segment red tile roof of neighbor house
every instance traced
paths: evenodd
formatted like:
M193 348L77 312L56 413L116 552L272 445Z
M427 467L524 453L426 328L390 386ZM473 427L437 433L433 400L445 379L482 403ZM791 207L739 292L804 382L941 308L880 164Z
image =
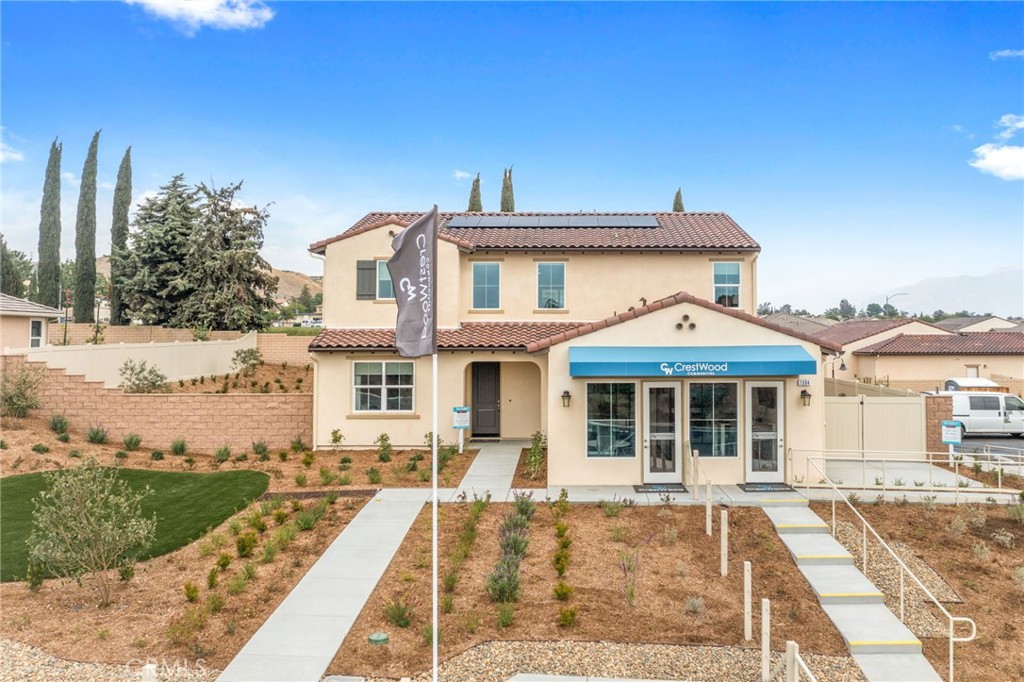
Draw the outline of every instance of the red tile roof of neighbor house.
M515 349L536 352L560 343L682 303L689 303L779 332L785 335L814 343L827 350L840 351L840 346L764 320L739 310L718 305L684 292L680 292L642 307L627 311L605 319L588 323L514 322L464 322L459 329L438 329L438 347L443 350L485 348L492 349ZM309 351L350 350L388 350L394 348L394 329L354 329L325 329L314 338L309 347Z
M540 213L536 212L492 213L452 212L440 214L439 239L453 243L466 250L492 249L639 250L726 250L760 251L760 245L725 213L571 213ZM455 217L486 217L619 216L654 216L659 224L654 227L448 227L448 221ZM372 212L368 214L343 233L311 244L308 251L322 254L327 245L387 225L406 227L423 214L419 213Z
M915 322L922 324L929 324L915 318L897 318L893 319L853 319L844 321L821 330L812 334L816 339L844 345L854 342Z
M859 355L1024 355L1024 334L1017 332L1003 332L964 332L952 334L901 334L855 351Z

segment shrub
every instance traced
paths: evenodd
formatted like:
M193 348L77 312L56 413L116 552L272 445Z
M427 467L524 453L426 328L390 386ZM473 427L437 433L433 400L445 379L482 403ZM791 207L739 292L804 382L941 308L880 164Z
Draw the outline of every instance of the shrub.
M227 582L227 590L230 595L237 595L243 593L248 584L250 579L244 571L239 571Z
M291 442L291 448L293 452L301 452L308 449L306 445L302 440L300 436L296 436Z
M962 537L967 531L967 523L961 516L955 516L950 522L947 527L947 530L956 538Z
M91 582L97 591L100 605L105 607L110 601L110 570L131 562L151 545L155 536L156 519L143 517L141 502L151 491L132 491L124 481L118 479L116 471L99 466L93 458L82 465L59 472L44 472L45 487L34 500L33 531L28 540L30 563L36 563L53 575L78 579L87 575L94 577ZM67 533L66 528L74 528L76 533Z
M151 459L157 461L164 460L164 453L159 450L154 450L151 454Z
M217 449L214 456L214 462L218 465L227 462L231 458L231 454L230 449L226 444Z
M570 627L576 623L577 609L574 607L563 607L559 609L559 625L562 627Z
M515 608L514 604L508 603L501 603L498 608L497 621L497 625L498 629L504 629L510 626L514 620L515 612Z
M228 526L230 532L233 536L237 536L241 533L242 527L241 522L237 519L230 519Z
M265 456L269 459L269 449L265 441L260 440L252 443L252 449L253 453L259 457L261 461L267 461L262 458Z
M391 459L392 448L389 436L385 433L381 433L375 440L375 442L378 446L378 460L385 463L390 461Z
M563 577L567 569L569 558L568 552L564 550L559 550L554 554L552 562L558 576Z
M265 532L267 529L267 523L258 512L254 511L246 518L246 523L251 528L259 533Z
M297 513L296 522L296 527L301 531L308 531L314 528L320 517L311 509Z
M278 455L279 461L283 462L287 461L288 457L288 453L287 452L282 450L278 452Z
M141 435L131 433L124 436L123 443L126 451L137 451L142 441Z
M278 549L278 545L271 540L264 544L263 551L260 561L265 564L272 562L276 556Z
M526 471L527 475L531 480L535 479L539 476L544 463L546 451L546 438L542 431L537 431L531 435L531 446L527 454L526 461Z
M444 591L450 593L455 591L459 581L459 576L457 570L452 570L445 574L442 580Z
M206 603L206 608L209 613L214 614L219 612L223 609L225 602L224 597L215 593L208 595Z
M345 438L340 429L333 429L331 432L331 444L333 449L337 450L342 444Z
M612 501L604 500L600 500L598 505L602 510L606 518L611 518L618 517L625 506L623 502L618 500L610 500Z
M65 415L61 414L53 414L50 419L49 427L55 434L63 434L67 433L69 426L69 422Z
M32 445L31 450L39 454L45 454L50 451L50 447L40 443Z
M124 451L120 450L116 452L115 453L115 457L118 461L122 461L128 459L128 454Z
M216 564L218 569L221 571L225 571L230 565L232 561L232 556L227 553L221 553L218 557Z
M208 572L207 577L207 587L211 590L215 589L218 583L219 577L219 570L216 566Z
M155 366L150 367L146 361L135 361L128 358L121 366L119 370L121 381L120 387L127 393L168 393L172 390L166 376Z
M39 408L39 389L45 378L44 369L23 367L14 372L8 372L5 368L0 376L0 416L4 417L25 418L30 411Z
M353 462L352 457L348 456L343 456L340 460L340 464L343 465L349 465Z
M57 440L63 443L66 443L70 442L70 434L66 433L61 433L56 436ZM0 448L1 450L6 448Z
M513 491L514 507L516 513L525 518L527 522L531 520L536 510L536 506L532 499L532 492L527 492Z
M287 520L289 516L288 510L283 509L278 509L273 512L275 523L280 526L284 524Z
M561 538L565 537L568 531L568 524L562 521L558 521L555 525L555 530L557 538Z
M1007 517L1011 520L1016 522L1019 524L1024 525L1024 504L1012 504L1007 507Z
M442 613L449 614L453 612L454 608L454 597L450 594L446 594L441 597L440 602L440 608Z
M188 602L197 602L199 595L199 587L193 581L187 581L184 585L184 594Z
M118 574L120 582L129 582L135 575L135 562L128 562L118 567Z
M78 459L82 457L82 453L80 450L74 449L76 450L71 450L69 453L69 457Z
M1015 539L1013 534L1009 531L1005 529L1000 529L993 532L990 537L998 545L1004 548L1010 549L1015 546Z
M340 476L336 479L337 484L341 486L347 486L351 484L351 478L348 474Z
M254 533L248 532L238 536L236 539L236 551L239 558L246 558L251 556L258 541L258 536Z
M553 591L556 598L560 601L568 601L571 597L574 590L572 587L563 581L559 580L556 584Z
M1012 575L1018 591L1024 594L1024 566L1017 566L1013 571Z
M689 597L686 602L684 608L686 613L692 615L698 615L704 612L704 601L702 597Z
M382 477L380 471L373 466L365 471L367 478L369 483L375 485L381 483Z
M26 575L26 581L28 589L32 592L38 592L42 586L44 581L45 573L44 569L37 563L29 562Z
M973 545L973 551L975 559L979 561L987 561L990 557L990 550L986 543L982 542Z
M297 486L301 487L305 487L308 483L307 476L305 472L300 472L295 475L294 479Z
M518 601L520 590L520 572L519 561L510 557L503 557L487 577L486 590L492 602L505 603Z
M397 627L404 628L408 627L411 623L412 619L412 613L411 608L400 599L393 601L388 601L385 606L385 613L387 620Z
M190 608L182 617L171 622L167 629L167 635L172 644L181 645L192 643L199 631L206 625L209 615L206 609L198 606Z
M257 368L262 362L262 355L258 348L248 348L236 350L232 357L231 367L238 372L246 376L252 376L255 372Z
M189 470L194 469L196 461L191 457L185 457L183 461Z
M282 525L282 526L276 530L273 536L273 542L282 550L286 549L289 544L294 540L298 532L297 526L293 524Z
M305 468L310 468L315 461L315 454L310 451L304 454L302 458L302 463Z
M92 426L87 430L86 441L92 444L106 444L108 440L108 432L105 427L97 425L98 426Z
M178 456L184 456L187 452L187 444L185 440L180 438L172 441L170 446L170 450L173 455Z

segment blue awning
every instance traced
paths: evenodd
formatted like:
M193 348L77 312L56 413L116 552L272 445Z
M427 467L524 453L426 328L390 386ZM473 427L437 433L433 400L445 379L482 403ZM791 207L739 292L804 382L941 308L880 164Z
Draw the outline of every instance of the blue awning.
M574 377L649 377L792 376L817 373L817 363L803 347L795 345L771 346L759 345L755 346L639 347L590 347L576 346L569 349L570 375Z

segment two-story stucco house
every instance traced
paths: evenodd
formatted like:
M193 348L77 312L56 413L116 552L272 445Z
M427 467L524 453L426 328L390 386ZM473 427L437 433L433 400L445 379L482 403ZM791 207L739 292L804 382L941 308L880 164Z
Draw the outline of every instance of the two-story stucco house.
M439 218L438 275L439 408L443 439L453 441L452 407L471 407L471 439L521 439L540 429L548 434L548 485L671 483L690 480L683 453L698 449L704 472L716 482L783 481L804 473L806 453L823 447L822 360L839 347L755 317L759 245L725 213L568 214L564 213L442 213ZM395 301L386 265L394 235L413 222L419 214L370 213L342 234L310 245L311 254L324 257L324 329L309 346L315 360L314 436L317 447L328 446L332 429L343 431L346 445L369 445L383 432L396 444L421 445L431 424L431 358L403 359L394 352Z

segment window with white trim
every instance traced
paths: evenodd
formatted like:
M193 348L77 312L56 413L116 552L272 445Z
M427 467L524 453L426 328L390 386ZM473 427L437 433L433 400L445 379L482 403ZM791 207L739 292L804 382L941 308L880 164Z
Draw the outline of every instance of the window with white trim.
M733 457L738 455L738 384L733 382L690 382L689 387L689 424L691 448L697 450L701 456L720 457Z
M389 271L387 265L387 261L377 260L376 299L395 299L394 289Z
M636 384L632 382L618 382L598 383L587 383L586 407L587 457L636 457Z
M740 288L741 262L714 262L713 267L714 292L713 297L714 302L725 307L736 308L740 306Z
M538 278L538 299L537 308L542 309L565 309L565 262L539 262L537 266Z
M29 346L33 348L38 348L43 346L43 329L44 327L43 320L35 319L31 319L30 323Z
M353 363L354 412L409 412L413 411L414 363L410 361L357 361Z
M473 300L472 305L473 309L500 309L500 262L473 262L472 267L473 282L472 287Z

